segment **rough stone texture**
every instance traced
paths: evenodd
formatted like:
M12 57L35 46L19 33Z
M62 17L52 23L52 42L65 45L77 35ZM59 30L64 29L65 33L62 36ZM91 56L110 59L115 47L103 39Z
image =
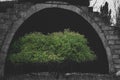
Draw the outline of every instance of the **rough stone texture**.
M22 23L29 17L38 11L39 11L46 8L52 8L54 7L61 8L72 11L78 14L84 18L85 20L89 22L98 34L100 38L103 43L104 47L105 48L108 59L109 65L109 72L112 73L120 70L120 37L119 35L120 31L114 27L110 26L103 21L102 18L94 13L88 12L88 8L86 7L77 6L73 5L68 5L68 3L58 2L50 2L48 3L37 3L39 4L24 3L14 4L14 7L12 8L7 9L6 12L2 13L0 13L0 49L1 47L0 54L0 77L4 76L4 69L5 61L7 54L8 49L11 41L15 33Z
M82 73L73 73L69 74L71 73L63 74L59 74L59 75L52 73L42 73L44 74L40 73L36 73L38 74L30 74L18 75L7 77L6 80L119 80L120 78L120 77L116 77L112 75L108 75L104 74L106 75L96 74L84 73L80 74Z

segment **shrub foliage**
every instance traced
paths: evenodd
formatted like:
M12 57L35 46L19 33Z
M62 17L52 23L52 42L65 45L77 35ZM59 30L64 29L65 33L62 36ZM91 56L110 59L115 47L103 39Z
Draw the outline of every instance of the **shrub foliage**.
M90 50L90 49L87 44L88 44L87 39L82 35L78 33L70 31L70 30L67 29L63 31L65 32L56 32L49 34L45 35L39 32L35 32L27 34L22 37L21 37L12 44L11 45L10 54L8 58L12 63L40 63L57 62L62 62L67 60L68 61L83 62L88 61L92 61L96 59L96 56L92 50Z

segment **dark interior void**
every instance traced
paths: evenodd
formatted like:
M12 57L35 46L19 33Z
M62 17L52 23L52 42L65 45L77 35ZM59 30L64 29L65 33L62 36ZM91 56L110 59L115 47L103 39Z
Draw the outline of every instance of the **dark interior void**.
M96 32L90 24L79 15L71 11L65 10L66 9L52 8L48 8L43 10L42 10L34 14L25 21L20 27L17 31L13 39L13 41L17 39L27 33L34 32L36 31L41 32L45 34L59 31L63 31L63 30L68 28L73 31L78 32L84 35L87 39L89 43L90 48L95 52L97 56L97 60L93 62L81 63L82 64L71 63L71 68L68 66L61 69L60 71L64 71L69 72L69 71L76 72L95 73L108 73L109 71L108 63L107 58L106 52L103 46L102 42L100 38ZM25 70L31 70L36 69L36 71L48 70L46 69L48 68L44 69L40 68L40 66L37 66L37 68L33 68L32 64L31 66L26 65L28 66L24 66L21 71L24 70L23 68L27 67L26 68ZM7 69L12 69L11 67L6 65L6 71L10 71ZM52 68L51 69L52 71ZM54 69L53 70L54 72Z

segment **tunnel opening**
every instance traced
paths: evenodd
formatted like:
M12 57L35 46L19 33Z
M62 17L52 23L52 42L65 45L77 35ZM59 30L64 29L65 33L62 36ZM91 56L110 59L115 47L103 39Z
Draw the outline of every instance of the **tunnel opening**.
M91 73L98 73L105 74L109 73L109 68L108 64L107 55L105 50L103 46L103 44L100 38L97 33L89 23L83 18L79 15L71 11L63 9L57 8L46 8L34 14L26 20L24 22L19 28L16 32L11 43L11 44L20 37L24 36L26 33L37 32L41 32L45 34L61 31L64 31L64 29L68 29L68 28L73 31L78 32L81 34L85 35L89 43L88 46L90 46L91 50L93 50L95 53L97 57L97 60L92 62L89 62L81 64L74 64L73 62L72 66L73 66L71 71L68 71L70 70L66 68L60 71L70 72L74 72ZM18 70L14 70L10 63L8 62L6 62L5 69L5 74L8 74L14 71L16 71ZM35 72L31 70L34 69L34 66L32 65L27 65L29 66L24 66L19 70L23 72L26 70L26 72ZM38 64L35 71L44 72L48 71L47 70L47 69L42 70L38 70L40 66ZM8 53L9 55L9 52L10 48L9 48ZM53 71L54 73L54 70Z

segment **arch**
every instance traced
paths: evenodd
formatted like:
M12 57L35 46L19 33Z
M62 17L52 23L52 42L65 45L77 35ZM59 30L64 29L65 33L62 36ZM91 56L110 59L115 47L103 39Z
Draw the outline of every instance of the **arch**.
M20 18L15 22L14 23L10 30L8 32L8 34L7 34L2 46L0 54L1 58L0 64L2 65L0 69L0 76L4 76L4 70L5 62L7 54L7 52L9 48L11 42L15 34L18 29L27 18L28 18L33 14L37 12L46 8L53 8L57 7L55 8L60 8L74 12L81 16L89 23L90 23L99 36L101 40L106 51L109 65L109 71L110 73L113 72L112 59L111 52L109 47L106 41L107 41L103 33L102 34L102 29L101 31L100 27L90 16L86 15L86 12L81 8L73 5L69 5L55 4L38 4L34 5L26 11L24 12L19 13L21 14L21 18Z

